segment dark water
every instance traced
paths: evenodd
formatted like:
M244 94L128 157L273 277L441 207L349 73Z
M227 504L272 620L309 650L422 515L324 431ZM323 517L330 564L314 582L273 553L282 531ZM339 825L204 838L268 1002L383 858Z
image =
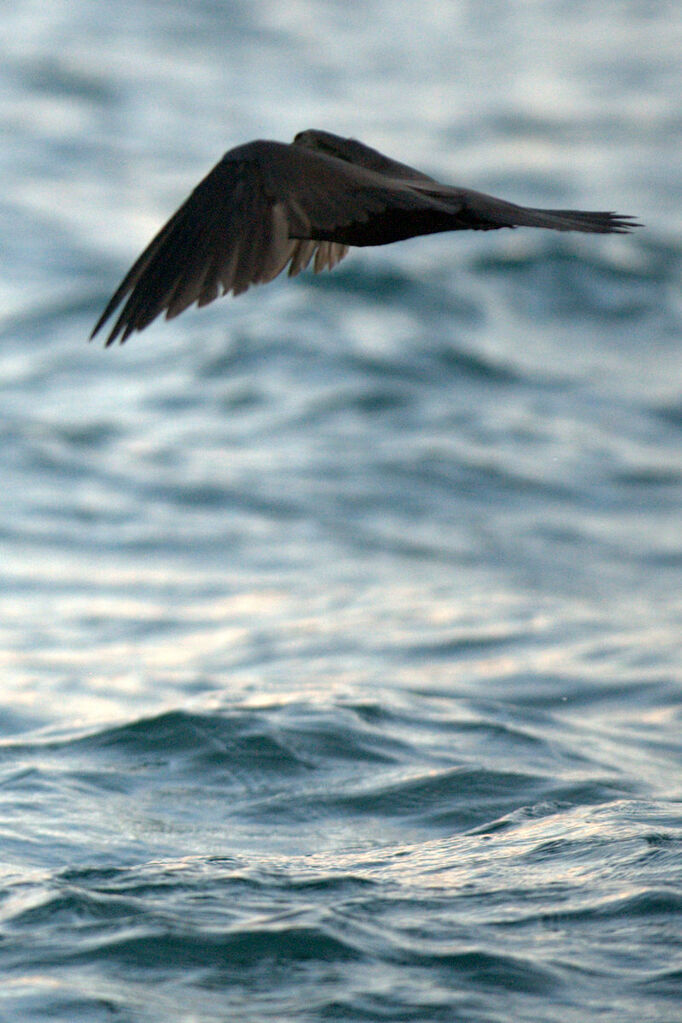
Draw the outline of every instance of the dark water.
M680 303L680 7L666 3L364 3L159 3L69 3L15 3L0 22L2 151L0 319L0 653L3 687L0 709L0 1019L4 1021L462 1021L674 1023L682 990L680 498L681 494ZM332 274L278 282L154 328L110 351L84 338L136 252L227 147L257 136L287 139L306 126L352 134L440 177L538 205L608 208L639 215L648 227L632 237L594 238L526 231L425 239L352 255Z

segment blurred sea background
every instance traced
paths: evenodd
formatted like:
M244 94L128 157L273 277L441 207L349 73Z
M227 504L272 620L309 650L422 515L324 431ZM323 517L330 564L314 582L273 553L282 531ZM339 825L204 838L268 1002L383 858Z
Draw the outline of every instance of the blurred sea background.
M0 256L0 767L0 1020L5 1021L413 1021L417 1023L674 1023L682 986L681 447L682 7L666 0L366 1L257 0L230 2L16 0L0 19ZM437 177L528 204L637 214L647 226L630 236L594 237L526 230L443 235L352 253L333 273L279 281L152 328L109 350L86 339L105 302L143 246L227 148L258 137L286 140L309 126L354 136Z

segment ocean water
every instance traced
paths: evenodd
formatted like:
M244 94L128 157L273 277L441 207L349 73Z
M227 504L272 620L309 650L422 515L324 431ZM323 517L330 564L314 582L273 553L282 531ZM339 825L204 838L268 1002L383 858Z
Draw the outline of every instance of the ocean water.
M0 20L0 169L0 667L0 1020L195 1023L332 1020L431 1023L675 1023L682 993L681 487L682 481L680 164L682 11L670 2L380 2L124 2L18 0ZM352 254L331 274L285 279L154 326L110 350L86 339L105 302L142 246L225 150L253 137L288 139L307 126L355 136L438 177L535 205L604 209L637 215L647 226L630 236L592 237L524 231L436 236Z

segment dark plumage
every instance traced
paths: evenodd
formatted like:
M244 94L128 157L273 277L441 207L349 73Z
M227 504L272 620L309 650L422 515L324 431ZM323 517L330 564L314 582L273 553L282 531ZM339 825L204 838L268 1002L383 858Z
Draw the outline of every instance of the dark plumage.
M596 233L625 233L638 226L632 217L609 213L525 208L469 189L445 185L358 142L311 129L298 134L292 144L257 140L230 150L196 188L138 258L110 300L92 333L93 338L121 302L125 303L108 336L107 345L119 338L122 344L132 332L144 330L162 311L171 319L193 303L203 307L223 293L240 294L253 284L264 283L276 277L288 264L290 277L297 274L312 260L315 272L336 266L351 246L381 245L419 235L463 229L484 230L521 226Z

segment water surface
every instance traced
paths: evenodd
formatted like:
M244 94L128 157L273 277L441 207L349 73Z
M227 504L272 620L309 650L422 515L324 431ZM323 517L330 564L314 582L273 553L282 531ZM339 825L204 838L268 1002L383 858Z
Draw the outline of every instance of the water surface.
M340 3L122 3L112 19L94 1L16 4L0 25L2 150L0 325L0 553L2 976L0 1017L9 1020L363 1020L671 1023L677 1014L680 982L680 427L680 13L674 4L421 4L368 2L357 15ZM307 126L351 134L439 177L537 205L612 209L641 216L647 229L629 237L596 238L526 231L434 237L352 254L333 274L285 280L155 326L120 349L85 343L92 325L132 258L225 149L254 137L288 139Z

